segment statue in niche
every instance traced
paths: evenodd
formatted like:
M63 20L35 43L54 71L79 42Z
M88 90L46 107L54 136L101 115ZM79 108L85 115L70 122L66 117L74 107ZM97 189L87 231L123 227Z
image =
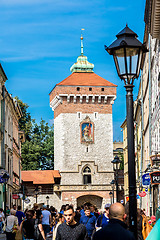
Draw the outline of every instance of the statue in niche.
M85 117L87 118L83 120L85 121L82 121L81 126L81 142L84 143L93 143L94 139L93 136L94 138L93 134L94 130L93 132L94 128L93 130L93 124L90 120L89 117Z

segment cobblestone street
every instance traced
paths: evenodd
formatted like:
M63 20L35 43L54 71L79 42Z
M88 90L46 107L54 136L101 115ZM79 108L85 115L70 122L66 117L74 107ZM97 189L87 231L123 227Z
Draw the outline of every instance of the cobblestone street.
M0 234L0 240L6 240L6 234Z

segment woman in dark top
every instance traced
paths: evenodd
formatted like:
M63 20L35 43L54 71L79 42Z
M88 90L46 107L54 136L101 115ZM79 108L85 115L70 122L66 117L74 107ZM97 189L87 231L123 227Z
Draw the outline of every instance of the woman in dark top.
M36 238L34 236L34 231L35 219L33 219L34 213L34 211L32 210L30 210L26 212L26 221L23 222L22 229L23 234L26 239L32 239Z

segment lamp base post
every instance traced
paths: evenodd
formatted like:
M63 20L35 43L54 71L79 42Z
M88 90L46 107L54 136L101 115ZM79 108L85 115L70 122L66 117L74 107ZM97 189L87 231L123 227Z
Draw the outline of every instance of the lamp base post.
M126 91L126 97L127 117L127 132L128 152L128 170L129 190L129 225L130 231L132 231L133 232L136 239L137 239L137 208L136 189L136 179L135 162L135 158L134 139L134 130L133 111L133 87L135 87L131 84L127 84L129 85L125 85Z
M119 202L118 188L118 170L116 170L116 201Z

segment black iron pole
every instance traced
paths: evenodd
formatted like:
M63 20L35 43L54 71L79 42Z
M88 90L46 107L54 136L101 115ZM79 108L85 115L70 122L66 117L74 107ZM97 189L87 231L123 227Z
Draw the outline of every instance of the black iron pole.
M118 169L116 169L116 201L118 202L119 201L118 190Z
M114 185L113 187L113 204L114 202Z
M137 208L136 189L136 181L135 162L135 158L134 139L134 130L133 111L133 85L131 84L127 84L129 85L125 85L126 91L126 97L127 117L127 132L128 152L128 170L129 190L129 224L130 232L131 230L134 234L136 239L137 239Z

